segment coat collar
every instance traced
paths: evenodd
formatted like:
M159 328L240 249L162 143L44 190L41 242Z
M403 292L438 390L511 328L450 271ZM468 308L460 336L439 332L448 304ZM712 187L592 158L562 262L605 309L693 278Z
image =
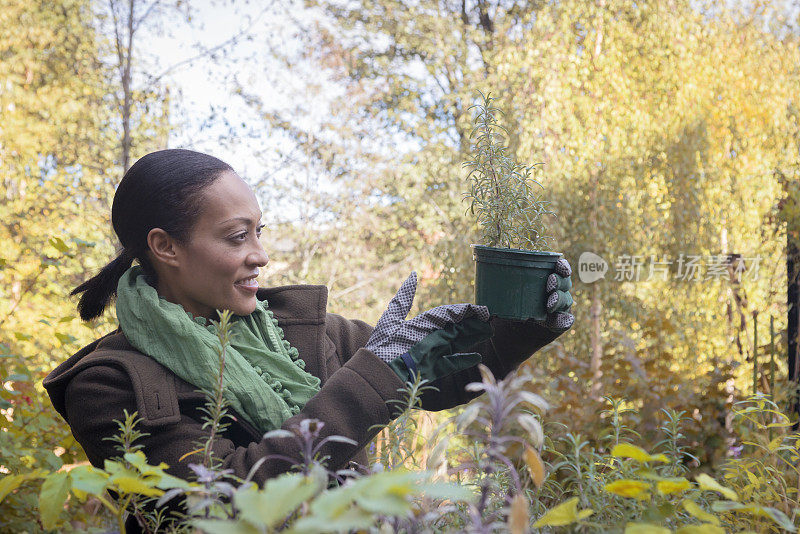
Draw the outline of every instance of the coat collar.
M259 289L257 296L260 300L266 300L268 307L281 322L286 325L303 324L325 324L328 291L326 287L321 285L289 285L279 287Z

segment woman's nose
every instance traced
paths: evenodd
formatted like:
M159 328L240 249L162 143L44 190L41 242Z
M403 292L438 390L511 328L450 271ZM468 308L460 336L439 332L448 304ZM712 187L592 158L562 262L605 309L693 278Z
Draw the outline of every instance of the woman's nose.
M254 249L248 257L248 260L251 264L262 267L267 265L269 261L269 257L260 242L261 241L256 241Z

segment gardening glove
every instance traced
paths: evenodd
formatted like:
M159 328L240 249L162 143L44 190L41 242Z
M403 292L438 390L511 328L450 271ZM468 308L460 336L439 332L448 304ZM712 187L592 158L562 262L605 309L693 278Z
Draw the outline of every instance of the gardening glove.
M418 373L426 380L433 381L478 364L481 360L480 354L462 352L477 343L491 337L493 331L489 322L489 313L487 307L470 304L459 304L440 306L425 312L410 320L404 320L411 308L417 285L417 275L413 271L390 302L377 324L365 347L373 352L388 364L402 380L414 381Z
M560 334L568 330L573 325L575 318L570 312L570 308L573 303L572 297L569 291L572 287L571 276L571 266L566 259L560 258L556 265L555 271L548 276L546 287L547 294L546 301L547 318L542 321L532 321L533 323L554 333Z

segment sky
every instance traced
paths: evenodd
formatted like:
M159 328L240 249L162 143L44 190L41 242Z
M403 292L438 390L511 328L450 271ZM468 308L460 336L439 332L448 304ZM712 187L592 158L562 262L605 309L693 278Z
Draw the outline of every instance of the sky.
M266 4L259 2L198 0L191 3L192 20L188 22L180 14L173 11L161 14L161 20L144 27L138 43L153 72L160 72L178 64L165 78L172 91L178 98L173 99L171 110L174 134L169 139L170 148L184 147L209 152L227 162L251 183L257 183L264 177L282 173L285 166L277 152L289 150L292 146L266 130L265 124L255 109L233 94L235 79L249 93L260 97L266 107L275 110L285 109L299 103L311 103L307 114L294 118L301 123L310 127L323 116L326 108L325 99L311 93L306 76L312 76L299 59L292 70L273 56L272 51L291 56L299 55L303 42L292 17L298 17L307 24L310 14L288 2ZM197 45L210 48L226 42L243 31L253 37L222 48L214 58L206 57L182 64L186 60L197 55ZM327 89L333 94L336 90L332 86Z

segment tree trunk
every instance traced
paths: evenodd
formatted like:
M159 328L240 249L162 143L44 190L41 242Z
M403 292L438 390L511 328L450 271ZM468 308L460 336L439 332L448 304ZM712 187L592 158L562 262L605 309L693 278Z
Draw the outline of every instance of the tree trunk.
M114 42L117 55L117 64L122 92L122 98L116 100L120 110L123 133L120 146L120 161L123 173L127 171L130 165L130 155L132 142L131 135L131 112L133 104L133 99L131 81L131 75L134 33L136 28L134 22L136 0L127 0L127 13L125 17L119 13L121 9L118 0L109 0L109 9L114 23Z
M590 367L592 379L591 397L600 401L602 370L601 318L602 306L599 282L592 285L592 293L590 310L591 318L591 358ZM602 166L597 170L592 172L589 188L590 188L591 206L589 217L592 238L594 243L600 243L598 223L598 200L597 196L601 178ZM593 56L596 60L601 55L604 31L603 16L602 10L606 7L605 0L598 0L597 5L599 9L598 25L594 45Z
M741 284L741 276L746 268L741 254L733 253L727 253L727 265L732 299L735 306L735 312L732 311L730 320L733 322L733 317L734 313L738 321L738 328L734 326L734 341L742 361L750 361L753 350L748 334L747 317L749 313L749 306L743 286Z
M601 317L602 307L599 283L592 284L592 292L590 312L591 316L591 359L590 368L593 379L591 393L592 398L599 399L602 385L601 381L602 375L601 365L602 363L602 346L600 337L601 331Z
M798 323L800 307L800 293L798 285L798 247L793 234L797 230L793 228L791 221L787 230L787 258L786 262L788 283L787 300L788 315L787 319L788 361L788 370L789 380L795 384L796 391L799 373L797 353L798 343ZM793 411L800 414L800 403L795 397Z
M133 50L134 26L134 8L135 0L129 0L128 22L127 29L127 45L125 48L125 56L123 66L122 82L123 92L123 108L122 113L123 129L122 154L123 172L127 172L130 166L131 138L131 111L133 103L131 84L131 69Z

